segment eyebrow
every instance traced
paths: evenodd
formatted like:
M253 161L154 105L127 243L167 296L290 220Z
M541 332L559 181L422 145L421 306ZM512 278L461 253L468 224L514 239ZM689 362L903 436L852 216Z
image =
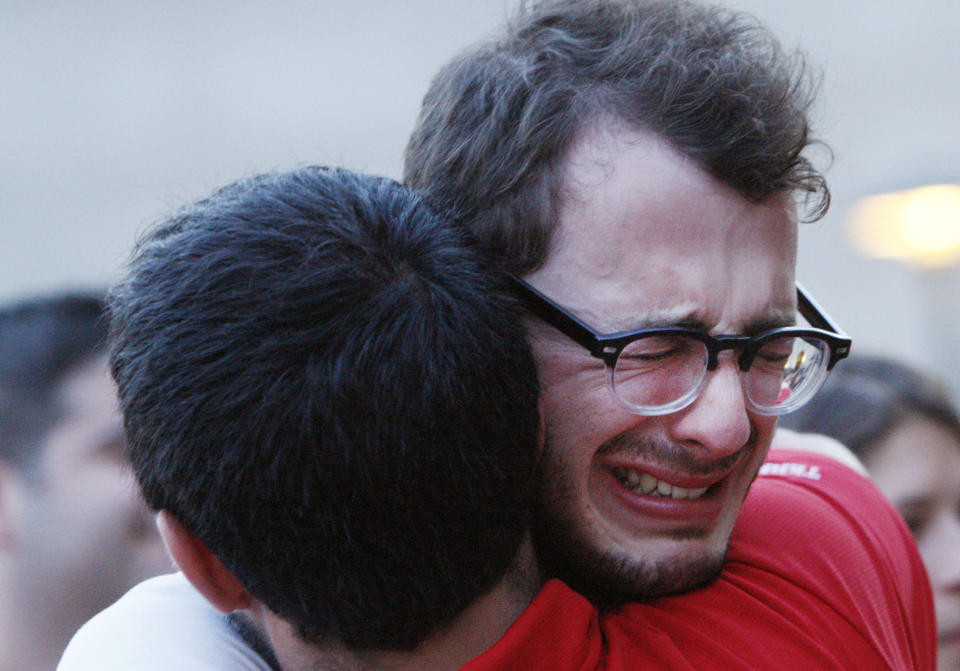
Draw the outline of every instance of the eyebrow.
M713 327L702 319L692 313L680 316L663 310L663 312L650 314L635 326L629 329L618 329L623 331L646 328L667 327L681 327L699 330L709 334ZM745 324L738 335L753 336L772 329L794 326L797 322L796 311L778 311L752 319Z
M709 333L711 326L696 316L696 306L656 310L647 313L643 319L633 322L634 326L616 327L611 331L600 331L590 319L562 306L519 277L510 274L510 281L531 310L545 319L569 337L573 337L569 330L582 331L585 338L613 338L639 330L676 327L687 328ZM747 323L742 335L752 336L774 328L796 325L795 316L805 305L815 311L820 310L797 283L797 310L781 310L754 319ZM816 327L833 326L831 320L818 314ZM540 315L545 310L549 313Z
M773 329L795 326L797 322L797 311L788 311L790 312L777 311L769 315L763 316L750 321L746 325L744 331L745 335L755 335Z

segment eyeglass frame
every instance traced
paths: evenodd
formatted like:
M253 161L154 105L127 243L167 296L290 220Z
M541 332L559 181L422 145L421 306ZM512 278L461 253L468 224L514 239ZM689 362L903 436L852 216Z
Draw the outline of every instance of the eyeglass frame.
M812 328L791 326L768 329L754 336L740 335L725 335L713 336L703 330L677 326L640 328L605 334L596 330L519 277L511 274L510 279L517 296L530 312L588 350L591 355L600 359L613 371L622 351L632 342L649 336L685 336L701 341L707 349L707 372L717 369L720 352L731 349L742 349L737 365L742 373L748 372L759 349L774 336L815 337L826 341L831 353L826 370L830 372L837 362L848 356L852 341L800 285L796 284L798 312Z

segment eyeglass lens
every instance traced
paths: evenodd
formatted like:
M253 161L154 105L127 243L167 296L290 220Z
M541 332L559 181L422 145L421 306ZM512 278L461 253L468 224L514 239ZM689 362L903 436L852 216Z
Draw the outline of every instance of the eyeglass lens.
M695 338L681 335L642 337L627 345L621 352L613 369L613 389L622 403L638 411L659 414L680 409L695 398L707 373L708 351L704 342ZM781 414L799 407L818 389L826 374L830 348L820 339L785 335L769 338L755 351L748 370L741 374L744 391L753 409L766 414Z

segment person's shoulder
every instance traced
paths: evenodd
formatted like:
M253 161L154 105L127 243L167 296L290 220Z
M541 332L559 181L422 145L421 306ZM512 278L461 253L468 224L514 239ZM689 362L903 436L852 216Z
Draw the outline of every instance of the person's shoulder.
M841 464L862 475L867 476L867 472L864 466L857 456L847 447L832 437L820 434L798 432L782 428L778 428L773 439L772 450L773 457L784 451L799 452L827 457Z
M746 499L731 540L730 559L753 562L765 560L783 568L787 557L795 557L799 567L818 568L816 560L822 560L824 572L846 574L845 567L851 566L851 578L865 564L870 567L884 565L911 569L898 577L907 580L922 565L911 534L895 509L870 479L846 462L832 455L801 449L777 449L770 450Z
M737 528L746 528L755 523L767 524L768 530L782 528L784 523L795 532L809 526L811 531L823 532L824 527L872 529L876 533L909 539L910 534L898 513L869 478L856 458L836 442L825 438L827 446L833 444L844 451L836 453L799 448L774 446L758 471L757 477L748 495ZM807 510L807 515L795 514ZM763 515L755 515L759 508Z
M856 527L871 528L882 535L891 534L898 538L909 538L909 533L894 509L870 480L861 462L850 450L835 440L826 436L778 429L769 452L747 497L735 534L741 534L755 525L761 525L765 532L778 536L788 532L808 531L823 536L824 526L851 530Z
M209 605L180 573L148 579L134 587L116 602L86 623L73 637L57 667L57 671L157 671L173 669L188 671L270 671L270 667L251 649L230 625L226 617Z
M852 624L860 637L882 656L890 669L931 668L935 646L932 599L928 579L914 540L898 512L860 468L828 452L800 449L772 449L746 499L732 537L723 578L748 586L753 591L795 590L793 601L808 603L807 613L831 613Z
M588 600L559 580L554 579L547 582L536 597L512 624L496 644L461 668L461 671L531 671L539 669L562 671L566 669L588 669L599 668L604 644L598 628L598 611Z

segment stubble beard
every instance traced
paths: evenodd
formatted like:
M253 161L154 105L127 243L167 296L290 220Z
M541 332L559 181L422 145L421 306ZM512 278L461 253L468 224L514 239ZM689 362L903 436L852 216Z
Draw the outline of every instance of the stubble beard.
M538 476L538 495L533 524L533 538L543 578L559 578L595 603L602 606L691 590L709 582L720 573L727 552L728 538L718 548L666 559L637 556L598 546L587 537L575 505L577 487L567 479L562 456L548 436L541 458ZM679 448L657 444L647 436L627 433L613 438L602 446L597 452L656 454L661 462L683 465L691 472L697 472L690 462L689 455ZM705 537L713 530L699 528L686 528L671 532L671 537L679 543ZM730 461L737 461L749 454L730 455ZM728 463L711 465L726 468Z

